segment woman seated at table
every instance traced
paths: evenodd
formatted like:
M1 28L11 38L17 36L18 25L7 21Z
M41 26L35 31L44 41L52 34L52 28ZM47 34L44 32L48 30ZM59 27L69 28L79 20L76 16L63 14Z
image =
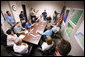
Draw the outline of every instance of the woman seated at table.
M9 34L7 36L7 46L13 46L14 45L14 41L18 38L16 34L15 35L12 29L10 29L5 33Z
M14 31L19 37L20 34L24 34L26 29L22 27L20 22L17 22L16 26L14 27Z
M26 22L25 27L25 29L27 29L31 28L34 24L32 24L30 19Z
M46 42L43 42L39 48L38 49L42 51L44 51L48 50L53 46L54 42L53 42L51 37L47 37L46 40Z
M23 43L21 39L17 39L14 41L15 43L13 47L14 52L22 54L24 54L28 53L28 49L29 45L25 43Z

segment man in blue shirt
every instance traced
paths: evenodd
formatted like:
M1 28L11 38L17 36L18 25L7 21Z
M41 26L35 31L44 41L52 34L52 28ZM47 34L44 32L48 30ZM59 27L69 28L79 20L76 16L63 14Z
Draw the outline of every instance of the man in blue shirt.
M27 29L31 28L34 24L31 23L31 20L28 20L28 22L26 22L25 27L25 29Z
M47 15L47 13L45 9L44 12L42 14L44 18L44 21L46 19Z
M36 32L42 35L46 35L44 36L49 37L47 36L51 37L54 31L54 33L57 33L59 31L60 27L54 26L53 28L46 31L42 33L38 32Z
M14 28L14 32L19 35L19 34L24 33L26 32L24 32L26 29L22 27L20 22L17 22L15 27Z
M6 17L6 21L13 27L16 23L15 19L14 18L9 11L6 11L7 15Z
M26 22L26 17L25 19L24 11L21 11L20 15L19 15L21 23L23 23L23 21Z
M33 16L31 23L32 21L32 24L36 22L36 20Z

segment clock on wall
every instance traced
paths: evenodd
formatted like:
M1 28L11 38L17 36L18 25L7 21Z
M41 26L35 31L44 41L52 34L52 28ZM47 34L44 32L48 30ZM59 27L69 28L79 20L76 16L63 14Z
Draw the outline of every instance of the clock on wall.
M14 5L12 5L12 8L15 12L16 10L16 6Z

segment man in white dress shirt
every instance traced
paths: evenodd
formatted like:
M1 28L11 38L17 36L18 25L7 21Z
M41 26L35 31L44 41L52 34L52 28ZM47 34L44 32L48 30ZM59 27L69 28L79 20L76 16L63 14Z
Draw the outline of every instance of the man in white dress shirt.
M19 54L24 54L28 53L28 49L29 45L27 45L27 44L22 42L21 39L16 39L15 42L14 47L13 45L14 52L21 53Z
M53 46L54 42L53 42L51 37L47 37L46 42L43 42L41 46L41 48L39 48L39 50L44 51L48 50Z

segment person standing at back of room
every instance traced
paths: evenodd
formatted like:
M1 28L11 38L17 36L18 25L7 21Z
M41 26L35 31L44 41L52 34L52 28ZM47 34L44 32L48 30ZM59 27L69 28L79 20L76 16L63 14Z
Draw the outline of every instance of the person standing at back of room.
M58 19L58 17L57 17L59 13L58 14L56 10L55 9L53 16L54 23L56 23Z
M35 20L36 18L37 12L40 10L35 10L34 8L33 12Z
M42 14L44 18L44 21L46 19L47 15L47 13L45 9L44 12Z
M21 11L20 15L19 15L21 23L22 23L26 22L26 18L24 14L24 11Z
M34 15L33 12L33 8L31 8L31 12L30 13L31 19L32 19Z
M30 12L31 16L31 21L33 17L36 19L37 12L40 10L34 10L36 9L31 8L31 14Z

